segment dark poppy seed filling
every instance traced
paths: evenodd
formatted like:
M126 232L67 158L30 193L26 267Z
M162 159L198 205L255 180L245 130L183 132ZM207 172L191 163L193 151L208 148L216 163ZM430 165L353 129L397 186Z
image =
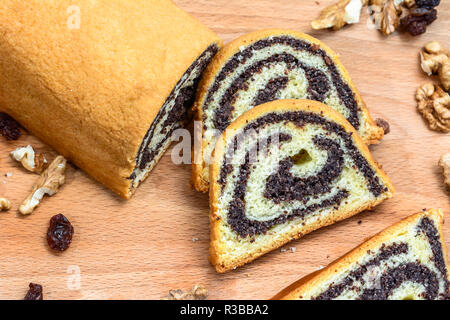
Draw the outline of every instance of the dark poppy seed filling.
M309 123L311 124L320 125L326 131L337 134L341 138L344 140L346 148L357 167L367 180L371 192L376 197L387 190L387 188L381 184L379 179L364 157L360 153L353 143L351 135L345 131L343 127L336 123L328 120L316 114L300 111L295 112L275 113L270 113L246 125L242 132L247 132L252 129L256 131L267 125L284 122L292 122L299 126ZM232 162L232 154L235 149L236 151L236 140L233 140L233 144L227 147L228 153L226 157L225 165L222 165L218 182L224 187L226 183L226 177L231 171L230 163Z
M330 139L316 136L313 140L314 144L321 149L328 151L328 158L326 163L320 171L315 175L304 178L300 178L293 175L290 171L294 164L292 159L288 158L281 161L278 169L274 174L270 175L267 181L264 196L278 204L283 201L306 200L305 197L326 193L331 191L331 183L341 174L344 163L343 152L338 143Z
M425 287L425 291L423 295L425 299L431 300L437 298L439 287L439 282L435 273L431 272L426 266L421 265L418 263L408 263L392 269L388 269L381 277L379 282L380 284L380 288L370 289L365 289L360 298L363 300L386 300L393 292L396 289L403 283L407 281L421 284Z
M449 290L449 284L447 278L447 272L441 244L439 240L439 233L433 222L429 218L423 217L417 227L417 234L425 234L430 246L432 254L431 260L439 274L429 268L418 261L405 261L395 266L388 267L380 274L375 278L371 280L372 284L366 283L363 278L375 267L382 268L381 265L394 257L400 258L403 254L406 257L410 249L407 243L396 243L386 246L384 243L377 254L367 262L360 265L337 283L330 284L329 288L317 296L312 298L319 300L329 300L337 298L342 295L345 291L355 291L358 295L359 299L366 300L386 300L404 283L416 283L422 286L424 290L421 295L426 299L446 298ZM442 290L440 290L440 278L444 282ZM367 284L367 288L358 287L357 282L362 286Z
M262 69L268 65L285 62L287 70L292 70L300 67L304 72L309 85L307 90L309 94L307 98L323 102L325 95L330 88L327 78L323 72L315 68L307 66L301 62L291 54L284 53L282 54L276 54L264 60L259 61L248 68L236 79L235 79L222 97L220 103L220 107L215 110L213 121L215 128L223 132L231 122L234 105L240 90L248 91L248 81L253 77L262 71ZM286 86L289 80L288 77L279 77L270 80L267 84L265 88L260 90L255 100L255 105L257 105L274 100L276 93Z
M247 68L235 79L222 96L218 105L213 114L212 123L215 129L223 131L233 119L234 104L240 91L247 91L251 80L266 67L276 64L286 64L285 77L281 81L286 82L288 73L295 69L302 69L308 83L307 96L294 98L307 98L323 102L332 84L335 89L340 100L348 111L347 120L358 130L360 126L360 110L350 87L343 79L336 65L326 52L316 45L290 36L275 36L270 38L260 40L237 52L223 67L208 91L203 107L203 121L206 122L207 118L206 112L216 93L225 81L238 67L243 65L258 52L262 52L275 45L287 45L297 52L305 52L322 59L330 76L330 80L321 70L308 66L289 53L275 53L267 58L256 62ZM267 82L266 87L260 90L254 100L255 105L261 104L276 99L276 93L287 85L280 83L280 76Z
M433 253L433 261L436 267L445 278L448 270L447 269L443 254L442 246L440 240L439 233L434 223L429 218L425 217L421 221L420 225L418 227L418 232L424 233L428 239ZM449 292L449 281L445 281L445 288L446 292Z
M297 218L302 218L307 214L312 212L320 208L328 207L332 205L339 205L342 199L346 198L349 193L345 190L339 191L336 195L329 199L324 200L321 204L312 205L305 208L294 209L291 213L282 215L276 218L266 221L256 221L248 219L245 214L245 202L244 198L246 192L247 182L251 173L252 164L250 162L251 154L255 154L257 146L262 144L258 143L252 147L250 151L246 153L244 163L240 165L239 175L234 192L234 197L229 206L228 215L228 222L234 231L236 231L241 237L252 236L264 233L273 226ZM278 140L279 143L292 140L289 134L280 133L278 136L269 136L267 139L267 144L271 144L274 140ZM279 182L275 176L272 180L267 182L267 187L273 190L273 186ZM303 200L305 195L300 195L294 190L292 198L296 197L297 200ZM268 194L268 197L278 204L279 202L276 195ZM321 190L310 190L310 195L321 193Z
M289 80L288 77L280 77L273 79L271 79L267 84L265 88L260 90L259 91L253 103L255 106L261 104L265 102L269 102L275 100L277 92L281 90L286 87Z
M246 214L246 197L248 181L255 166L251 160L251 155L256 154L256 149L265 143L260 142L264 139L269 146L275 141L280 144L291 141L292 137L282 129L278 136L272 135L265 139L260 138L253 141L251 145L246 147L247 151L237 173L233 173L233 177L237 174L235 183L231 186L232 197L228 204L227 215L227 222L234 231L241 237L253 236L267 232L271 227L298 218L304 219L307 215L320 209L332 207L336 209L340 206L341 202L349 196L349 191L332 185L341 174L344 168L344 154L348 155L352 160L355 167L360 171L367 181L369 191L376 197L388 190L381 182L375 172L354 144L352 136L340 125L314 113L301 111L282 112L275 112L266 114L250 122L239 132L232 139L227 146L217 182L221 185L222 194L227 186L229 176L234 172L235 152L240 152L240 144L244 141L243 136L249 132L259 132L271 125L293 123L297 128L301 128L308 124L318 125L324 132L314 136L312 140L313 145L319 150L325 151L327 156L324 164L317 173L304 177L295 176L291 170L294 165L293 159L289 157L282 159L278 164L278 168L268 176L265 182L265 190L261 190L264 197L276 205L298 201L304 204L304 207L293 208L272 219L262 221L249 219ZM307 205L310 200L318 200L320 195L321 201ZM339 138L331 138L331 133L336 134Z
M142 178L138 177L150 169L154 161L158 159L169 143L173 132L184 125L187 119L187 111L193 103L197 86L201 75L210 60L218 52L218 45L212 44L196 59L181 78L166 100L153 122L145 136L137 154L136 167L130 177L135 183L139 183Z

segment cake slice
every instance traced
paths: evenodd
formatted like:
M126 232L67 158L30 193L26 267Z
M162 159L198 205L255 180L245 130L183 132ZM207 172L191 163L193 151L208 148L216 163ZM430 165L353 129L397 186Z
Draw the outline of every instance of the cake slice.
M449 273L446 248L442 233L443 215L441 210L426 210L411 216L383 231L325 268L310 275L298 281L277 294L273 299L315 299L319 300L342 299L382 300L390 299L401 300L432 299L449 299Z
M253 108L234 121L218 140L210 170L211 177L210 202L211 239L210 250L210 259L218 272L224 272L249 262L269 251L279 247L312 231L346 218L373 207L393 195L394 189L388 178L373 160L367 148L353 127L338 113L320 102L308 100L277 100Z
M193 157L194 159L192 183L198 191L207 192L209 185L209 169L210 157L217 138L227 126L244 112L260 104L279 99L309 99L323 102L343 115L359 133L365 143L375 143L383 137L384 131L374 123L361 97L343 66L334 52L320 41L303 33L285 30L267 30L250 33L228 44L214 57L202 76L195 104L196 119L201 125L196 133L196 146Z

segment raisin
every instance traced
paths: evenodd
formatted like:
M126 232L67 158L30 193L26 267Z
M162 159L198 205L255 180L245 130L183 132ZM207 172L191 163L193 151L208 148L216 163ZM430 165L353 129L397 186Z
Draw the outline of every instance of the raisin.
M29 290L24 298L24 300L43 300L43 290L42 286L38 284L30 283L29 286Z
M439 5L440 4L440 0L415 0L416 6L420 8L430 8L430 9L435 7Z
M384 134L388 134L390 131L390 127L389 123L385 120L381 118L379 118L375 120L376 125L384 130Z
M50 223L47 234L47 241L50 248L56 251L64 251L68 249L72 241L72 237L74 233L74 228L66 217L62 213L54 216L50 219Z
M434 9L429 10L424 8L417 8L412 10L408 16L403 17L400 21L400 26L414 36L424 33L426 30L426 26L432 23L437 17L437 11Z
M4 136L7 140L16 140L21 136L20 127L18 123L12 118L8 115L3 113L0 113L0 134Z

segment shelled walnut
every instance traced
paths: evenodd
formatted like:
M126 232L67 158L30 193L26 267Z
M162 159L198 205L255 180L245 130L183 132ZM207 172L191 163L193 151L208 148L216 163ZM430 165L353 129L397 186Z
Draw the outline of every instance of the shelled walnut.
M399 24L400 20L400 16L402 12L401 5L402 1L386 0L371 0L372 17L376 25L379 26L380 30L383 34L388 35L394 32L397 28Z
M429 75L437 74L439 78L441 84L445 91L450 91L450 51L442 47L440 43L436 41L431 41L425 45L420 53L421 63L421 69Z
M200 285L195 285L191 290L187 292L183 292L182 290L171 290L169 291L169 295L165 298L162 300L202 300L206 299L208 295L208 291L204 286Z
M450 152L441 156L440 160L439 161L439 166L441 166L443 170L444 180L445 183L449 189L450 191Z
M24 168L31 172L41 173L47 164L47 160L43 154L37 153L34 150L29 144L27 147L21 147L16 149L10 153L11 157L15 160L21 163Z
M312 23L312 28L318 30L318 29L333 28L333 30L338 30L347 24L351 24L359 22L361 10L363 6L367 5L368 0L340 0L339 2L324 9L321 13L318 19L314 20Z
M418 110L428 122L430 129L443 132L450 132L450 95L442 89L439 85L435 85L431 83L428 83L421 86L416 93L417 106Z
M27 215L32 213L35 208L39 205L40 201L45 194L52 196L56 193L61 185L65 182L65 178L66 160L63 156L57 156L48 167L41 175L33 187L32 191L19 208L19 210L23 215Z

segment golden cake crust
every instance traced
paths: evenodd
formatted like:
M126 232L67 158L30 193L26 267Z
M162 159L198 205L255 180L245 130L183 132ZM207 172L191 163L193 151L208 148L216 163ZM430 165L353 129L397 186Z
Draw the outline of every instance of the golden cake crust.
M350 266L354 262L366 255L368 250L379 247L379 245L391 239L393 235L402 230L408 225L425 216L431 217L438 221L438 231L440 235L440 240L444 254L444 262L445 260L447 270L450 270L447 258L447 249L443 237L442 226L444 218L442 210L438 209L431 209L426 211L418 213L408 217L380 232L351 251L343 256L339 258L323 269L316 271L292 284L273 297L272 300L288 300L297 299L305 293L313 288L319 283L327 279L335 273Z
M136 163L136 156L142 140L161 107L181 77L193 62L212 43L221 44L216 34L168 0L142 0L130 1L108 0L80 0L75 2L67 0L54 0L43 2L38 0L21 1L3 0L0 4L0 75L0 111L8 113L27 129L103 184L125 198L129 198L133 192L130 178ZM68 20L75 11L68 10L74 4L80 9L80 29L69 29Z
M218 209L217 204L220 194L220 186L216 182L220 172L220 163L217 161L212 161L210 168L210 181L212 181L210 192L210 262L215 267L217 272L222 273L236 268L256 259L256 258L285 244L291 241L299 238L317 229L334 223L352 216L364 210L370 209L374 207L385 199L377 199L363 207L361 207L343 214L337 212L327 218L315 223L310 224L301 234L294 229L289 233L286 233L280 240L261 247L257 254L250 255L244 259L237 261L231 261L221 258L221 253L223 250L223 246L220 242L220 226L224 223L222 219L218 219L217 213ZM228 128L231 132L238 130L243 127L249 122L264 114L277 111L311 111L317 113L322 113L327 117L342 125L347 132L351 132L355 144L372 167L375 168L377 173L388 188L388 192L392 195L395 191L394 187L388 177L373 158L369 151L367 146L359 136L351 124L339 113L327 106L319 102L310 100L304 100L289 99L285 100L278 100L266 103L255 107L246 112L230 124ZM221 159L224 153L227 139L225 131L220 137L217 142L212 156Z
M371 117L365 103L350 77L347 71L340 61L339 56L325 44L319 40L306 34L292 30L278 29L270 29L266 30L256 31L242 36L224 46L211 61L203 75L198 88L196 100L194 105L195 121L202 121L202 107L209 89L213 83L217 74L226 62L234 55L240 51L240 47L249 45L257 41L270 36L284 35L288 35L305 40L311 43L316 44L330 56L347 84L355 94L355 99L358 105L366 116L370 126L367 137L363 137L364 142L368 144L378 143L383 138L384 134L383 130L377 126ZM201 149L196 151L193 156L192 173L192 184L197 191L202 192L208 192L209 188L209 183L205 178L205 169L207 166L203 160L203 151L206 146L199 131L195 138Z

